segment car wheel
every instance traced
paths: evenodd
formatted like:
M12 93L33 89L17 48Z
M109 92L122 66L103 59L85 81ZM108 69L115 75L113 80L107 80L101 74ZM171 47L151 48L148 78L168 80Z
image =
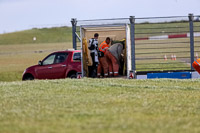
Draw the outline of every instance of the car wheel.
M23 81L24 79L24 81L29 80L34 80L34 77L31 75L26 75L28 76L24 77Z
M77 75L76 74L73 74L69 77L72 79L78 78L77 77Z

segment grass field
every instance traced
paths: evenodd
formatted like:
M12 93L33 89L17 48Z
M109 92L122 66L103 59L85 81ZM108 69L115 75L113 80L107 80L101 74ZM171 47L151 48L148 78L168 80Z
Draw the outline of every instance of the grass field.
M35 44L40 43L38 44L45 43L53 43L68 42L72 42L72 32L71 27L58 27L60 28L54 27L56 28L51 28L33 29L22 31L10 33L5 34L1 34L0 37L0 45L4 45L23 44L29 44L33 43ZM33 42L33 37L36 37L36 40L34 41Z
M30 81L24 82L20 81L24 70L28 67L37 63L50 53L54 51L72 48L71 38L71 28L63 27L62 28L42 29L35 29L19 32L0 35L0 133L74 133L78 132L85 133L158 133L200 133L200 94L199 79L195 80L159 79L151 80L141 80L113 79L109 78L105 79L92 79L86 78L78 80L71 80L73 79ZM154 46L148 45L140 45L135 47L139 49L148 47L153 49L148 52L154 51ZM185 65L188 67L187 61L179 65ZM137 58L147 57L144 55L140 55ZM33 37L37 37L37 41L33 41ZM164 52L158 55L163 57ZM142 28L149 25L144 24ZM138 43L145 43L144 40ZM162 60L163 64L167 62ZM169 59L167 63L172 62ZM156 67L150 65L147 67ZM143 52L146 50L136 51ZM157 67L165 67L161 65ZM142 63L149 63L143 61ZM146 36L144 33L142 36Z
M29 66L37 64L39 60L41 60L46 56L52 52L72 48L72 35L71 27L63 27L55 28L57 27L53 28L50 28L34 29L17 32L4 34L0 34L0 81L17 81L21 80L23 71ZM38 38L34 41L33 42L33 37L34 37Z
M74 80L69 79L59 80L50 80L23 82L0 82L0 133L58 133L73 133L77 132L84 133L156 133L200 133L200 88L199 86L200 80L170 80L166 79L146 80L107 79L106 79L86 79Z
M8 45L0 45L0 81L18 81L22 79L22 74L25 69L30 66L38 64L38 61L43 59L44 58L49 54L54 51L64 50L67 49L71 48L72 43L66 43L68 42L64 43L48 43L32 44L28 44Z

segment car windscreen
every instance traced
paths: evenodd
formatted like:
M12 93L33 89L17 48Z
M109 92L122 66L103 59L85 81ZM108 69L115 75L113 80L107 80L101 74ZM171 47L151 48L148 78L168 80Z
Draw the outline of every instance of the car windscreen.
M43 65L49 65L54 63L55 57L57 55L53 54L49 56L43 61Z

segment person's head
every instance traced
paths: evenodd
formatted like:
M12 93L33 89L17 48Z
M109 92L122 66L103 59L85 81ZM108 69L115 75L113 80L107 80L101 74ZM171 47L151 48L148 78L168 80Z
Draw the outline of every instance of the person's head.
M95 39L98 39L99 34L97 33L95 33L94 36Z
M106 43L109 44L110 42L110 37L107 37L106 39Z

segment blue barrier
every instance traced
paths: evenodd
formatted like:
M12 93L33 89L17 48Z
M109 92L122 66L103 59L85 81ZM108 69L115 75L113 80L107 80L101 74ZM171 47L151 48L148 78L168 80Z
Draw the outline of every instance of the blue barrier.
M169 78L184 79L191 79L191 72L172 72L168 73L147 73L147 79L158 78Z

